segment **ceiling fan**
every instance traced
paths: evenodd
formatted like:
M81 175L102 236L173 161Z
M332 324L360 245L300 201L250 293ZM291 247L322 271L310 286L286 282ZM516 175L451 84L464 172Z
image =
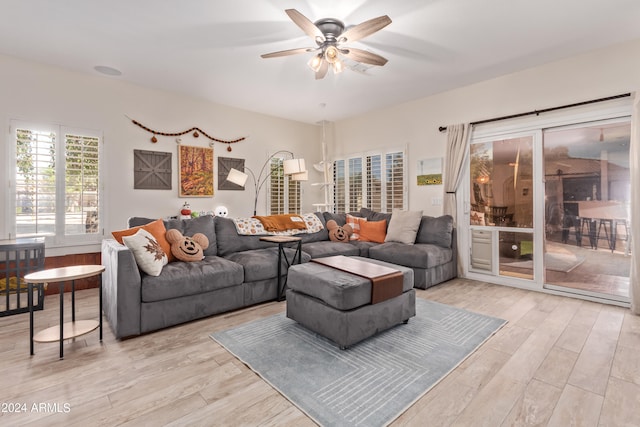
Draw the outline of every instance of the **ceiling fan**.
M323 79L331 66L335 74L343 71L344 65L341 59L341 55L354 61L370 65L383 66L388 61L384 57L364 50L344 46L345 43L358 41L380 30L392 22L390 18L386 15L371 19L346 29L344 22L334 18L327 18L319 19L314 23L295 9L284 10L292 21L308 35L314 39L317 47L299 48L274 52L261 55L262 58L269 58L286 56L310 52L319 52L309 60L309 65L315 72L315 79Z

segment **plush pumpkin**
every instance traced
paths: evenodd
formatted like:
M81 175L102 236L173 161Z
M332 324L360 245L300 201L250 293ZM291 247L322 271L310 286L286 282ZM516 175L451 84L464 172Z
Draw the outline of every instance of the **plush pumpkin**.
M166 238L171 246L171 253L179 260L189 262L202 260L205 257L203 252L209 245L208 237L201 233L196 233L191 237L182 235L180 231L175 229L171 229L166 232Z
M335 220L328 220L326 225L329 235L330 240L336 242L349 242L350 237L353 233L353 229L348 223L343 226L339 226Z

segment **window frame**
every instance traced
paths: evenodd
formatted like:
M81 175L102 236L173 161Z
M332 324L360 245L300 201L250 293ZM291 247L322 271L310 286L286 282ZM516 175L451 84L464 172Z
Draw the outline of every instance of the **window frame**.
M65 125L61 124L19 120L11 119L10 124L10 139L7 145L8 159L17 159L17 129L24 129L34 132L49 132L55 134L55 151L56 155L55 172L55 198L56 202L55 215L55 233L51 235L36 234L30 237L40 236L44 237L46 246L52 248L91 245L99 244L102 240L104 235L104 205L105 195L103 174L104 176L103 132L99 130ZM67 135L75 135L98 139L98 160L97 213L99 221L97 233L67 234L66 227L66 207L65 203L66 189L66 149ZM17 165L15 161L7 162L7 180L9 188L5 212L7 229L11 240L17 237Z

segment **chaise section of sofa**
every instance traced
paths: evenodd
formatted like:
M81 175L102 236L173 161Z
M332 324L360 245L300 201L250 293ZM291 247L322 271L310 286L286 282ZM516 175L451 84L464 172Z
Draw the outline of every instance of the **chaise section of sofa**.
M435 218L428 216L422 216L415 243L411 245L394 242L387 242L376 246L369 249L369 257L375 259L409 267L414 270L414 287L425 289L453 278L457 276L456 238L452 217L448 215Z

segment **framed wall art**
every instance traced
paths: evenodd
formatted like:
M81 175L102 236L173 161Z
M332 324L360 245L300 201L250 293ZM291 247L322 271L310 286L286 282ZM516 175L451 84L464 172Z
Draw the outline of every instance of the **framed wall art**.
M179 197L212 197L214 193L213 176L213 148L207 147L197 147L193 146L179 145L178 149L179 153Z
M430 185L442 185L442 158L432 158L430 159L426 159L418 160L417 167L417 186Z
M143 189L172 190L172 154L168 152L162 152L143 150L134 150L134 189Z
M236 184L227 180L229 173L232 168L240 171L244 171L244 166L245 160L243 159L223 157L218 157L218 170L217 174L218 178L218 190L238 190L243 191L244 187Z

